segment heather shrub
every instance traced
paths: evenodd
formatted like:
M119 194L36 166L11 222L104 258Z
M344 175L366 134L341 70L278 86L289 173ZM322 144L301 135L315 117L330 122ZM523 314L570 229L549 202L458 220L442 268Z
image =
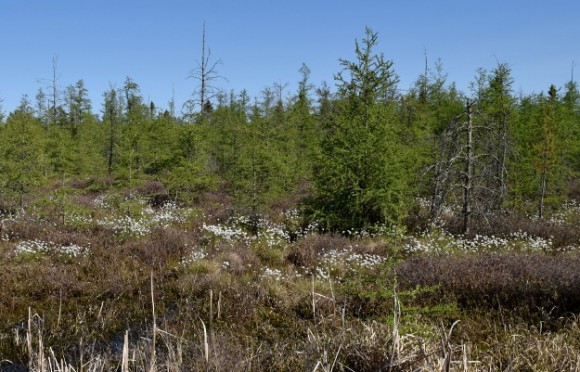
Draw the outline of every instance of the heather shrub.
M580 311L580 256L572 254L549 256L538 254L481 254L476 256L466 255L450 255L435 257L422 255L413 257L398 264L396 268L397 277L401 286L408 288L438 285L440 289L436 296L446 296L454 300L464 308L472 308L480 306L491 308L507 308L524 310L524 313L532 313L540 311L548 311L554 314L566 315Z
M571 314L579 312L579 258L572 248L565 254L551 246L571 242L573 235L555 243L561 225L553 221L518 221L495 231L478 228L487 235L460 236L432 226L420 233L382 224L366 230L346 230L340 234L316 234L316 224L304 228L298 210L286 210L272 219L268 214L253 217L235 216L220 197L188 209L171 203L153 209L144 196L128 199L121 194L69 195L83 206L69 208L64 224L48 215L39 218L34 211L9 221L14 235L0 243L0 263L6 268L0 275L0 287L6 289L0 299L0 348L3 358L26 367L31 355L26 345L29 306L32 314L33 356L38 358L39 334L47 351L79 370L81 359L86 360L84 368L119 369L127 331L130 369L141 370L150 368L154 321L157 370L315 370L442 370L447 360L452 367L504 369L509 365L547 370L575 366L565 359L579 349L570 338L577 334ZM515 334L533 339L528 342L511 337ZM516 351L509 353L502 348L507 344ZM541 351L554 353L550 361ZM49 208L48 204L37 203L36 208ZM540 324L545 333L532 329Z
M546 220L542 219L532 219L522 216L512 215L510 216L502 216L494 219L491 225L487 228L479 230L483 233L494 233L497 235L507 236L516 232L525 232L532 236L539 237L551 240L555 250L568 247L580 245L580 226L576 224L565 221L558 221L550 219Z
M83 178L75 178L69 179L66 183L67 186L73 189L81 190L86 189L90 187L94 187L94 186L97 182L96 178L90 177L87 177Z
M171 262L180 262L189 250L188 247L195 246L196 241L184 231L173 228L153 228L146 238L132 241L127 244L125 248L129 254L150 267L163 267Z
M321 256L332 250L341 250L346 249L350 243L349 239L342 236L330 234L323 235L309 235L294 244L290 252L287 257L289 261L298 267L311 268L315 268L317 265Z
M159 207L171 201L168 191L164 184L160 181L156 180L149 180L141 183L135 187L135 193L146 199L151 207Z

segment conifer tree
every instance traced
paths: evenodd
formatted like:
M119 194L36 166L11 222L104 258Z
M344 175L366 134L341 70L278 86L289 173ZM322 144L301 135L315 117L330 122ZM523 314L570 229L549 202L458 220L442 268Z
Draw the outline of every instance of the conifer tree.
M312 179L312 172L311 172L313 161L317 156L320 142L320 127L314 115L313 110L312 100L310 96L310 92L313 88L309 81L310 74L310 70L304 63L300 70L302 76L298 86L298 91L291 103L287 113L288 117L288 128L286 131L286 139L291 142L295 158L295 162L292 166L291 173L294 186L302 187L298 183L309 183Z
M199 122L192 124L185 123L178 126L175 132L176 139L173 154L171 171L165 174L163 178L168 188L169 192L174 198L189 202L195 200L202 191L215 189L216 179L210 168L210 159L208 153L208 144L207 137L209 129L209 125L204 117Z
M454 168L459 160L457 152L459 144L459 139L453 127L456 123L456 119L464 113L465 107L464 100L453 84L447 85L447 75L443 72L442 62L437 60L433 73L429 74L428 68L425 76L421 76L415 84L415 88L407 94L402 104L406 105L408 109L400 110L409 118L401 118L411 130L413 146L417 155L417 162L422 171L417 181L421 189L419 194L426 197L429 203L429 211L430 219L433 220L438 217L444 204L449 203L449 199L455 186Z
M383 54L375 54L374 49L378 41L377 34L367 27L366 35L361 44L355 42L356 61L339 60L344 70L335 77L338 88L338 111L326 128L321 146L321 155L315 170L315 216L322 220L329 229L360 228L383 222L400 218L404 213L403 206L411 189L408 169L405 169L405 150L399 139L400 129L395 122L395 106L393 102L398 79L392 68L393 62L384 59Z
M540 141L540 131L539 126L541 114L541 103L543 98L536 94L532 94L521 98L518 107L518 117L515 123L513 132L514 148L514 162L511 170L510 179L511 207L516 210L525 210L530 213L534 210L529 208L529 202L536 199L538 187L537 172L534 165L537 161L536 157L536 153L533 145Z
M69 85L66 90L65 101L68 109L70 133L73 138L78 135L79 128L83 123L87 116L91 114L92 106L91 102L88 96L88 91L84 84L84 80L79 80L73 85Z
M500 62L487 78L486 84L483 90L478 92L479 97L477 101L478 107L478 125L486 129L485 135L476 141L486 159L482 169L484 173L485 185L481 193L485 200L485 207L488 212L501 210L508 195L508 180L510 163L513 152L513 142L511 136L516 119L515 102L512 92L513 80L509 66Z
M536 150L538 157L536 164L537 169L539 173L538 202L538 218L544 218L544 204L548 189L548 185L549 173L552 172L556 161L557 148L555 108L557 97L556 87L551 84L548 94L548 100L544 105L540 122L541 141L534 146Z
M238 95L231 91L228 96L222 95L220 99L220 103L211 117L208 135L208 139L210 142L210 154L217 176L231 184L236 175L236 169L235 165L239 158L244 140L242 136L243 129L247 124L248 119L247 116L249 97L244 90Z
M580 93L576 82L572 78L565 86L565 92L562 99L561 110L562 131L560 137L564 139L567 151L564 155L565 164L569 171L569 178L578 180L580 176Z
M42 183L46 175L47 163L44 151L44 132L40 121L33 116L33 111L27 98L25 95L16 110L9 114L0 134L0 183L6 194L14 200L21 210L24 210L25 202L25 196Z
M543 94L534 94L523 98L519 106L519 117L518 124L514 133L515 150L515 160L511 184L513 188L512 192L515 206L528 212L534 211L540 217L545 217L547 207L560 203L566 199L571 183L577 177L578 171L573 164L576 160L573 154L579 141L578 128L579 119L574 117L574 109L568 100L573 91L567 90L562 98L558 94L558 89L551 84L547 96Z
M143 102L140 90L139 85L127 76L122 91L125 107L124 118L119 145L119 157L122 167L118 169L119 175L126 179L129 187L129 194L132 195L132 191L134 186L138 181L142 173L143 163L142 150L142 142L145 124L148 114L148 108Z
M177 148L177 140L178 128L174 119L168 113L148 118L144 123L142 143L142 160L144 173L151 176L158 177L170 171L175 164L175 155Z

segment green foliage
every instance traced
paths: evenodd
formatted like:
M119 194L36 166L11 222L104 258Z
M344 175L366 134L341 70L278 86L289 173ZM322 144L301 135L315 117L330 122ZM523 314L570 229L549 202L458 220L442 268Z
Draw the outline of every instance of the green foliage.
M247 94L243 92L237 97L232 93L228 99L224 98L213 114L209 126L211 146L211 155L217 174L223 178L225 185L237 207L241 210L254 214L263 212L268 204L284 193L292 191L305 168L298 167L298 145L296 121L289 117L281 99L272 106L273 94L267 89L262 102L249 106Z
M261 209L279 193L284 182L282 174L282 161L280 155L280 148L276 148L275 138L278 134L278 129L268 122L266 118L262 116L258 107L254 106L248 122L241 129L240 134L242 142L238 158L235 163L236 175L231 179L232 185L232 193L239 206L248 208L250 213L255 214L261 212Z
M177 160L176 152L178 149L179 129L175 122L175 120L168 115L162 115L146 120L144 125L142 142L143 150L142 158L143 168L143 172L147 175L155 176L158 175L164 176L171 171Z
M457 91L454 85L448 85L441 61L437 61L434 73L421 76L416 85L403 99L399 113L399 120L406 126L405 141L414 145L412 151L414 164L421 172L415 181L420 195L428 199L429 203L429 214L431 219L435 219L439 215L444 204L452 202L452 191L454 187L451 173L454 165L455 150L458 145L457 138L453 138L450 144L449 134L456 122L456 118L465 111L464 98L461 93Z
M477 113L474 118L474 125L482 129L475 131L476 153L483 158L478 167L477 173L483 178L482 186L478 192L480 201L485 211L496 211L501 210L508 195L508 181L513 155L512 137L513 127L517 119L515 107L516 101L512 91L513 79L509 66L504 63L499 63L489 74L480 75L484 79L484 85L479 87L478 96L476 100Z
M465 94L449 83L439 60L431 71L428 66L409 91L399 91L392 62L376 51L378 36L369 28L361 42L356 41L354 60L339 59L343 70L335 75L335 93L325 83L315 88L310 82L310 69L302 64L297 91L288 95L282 82L266 88L255 101L245 92L206 96L201 112L175 116L175 101L169 102L169 111L161 112L153 102L145 102L138 84L128 76L122 87L105 92L101 118L95 115L83 79L60 90L54 83L49 94L39 88L33 109L27 99L14 112L0 116L0 196L10 205L23 204L38 187L61 187L70 180L99 179L90 189L127 188L130 196L154 184L160 200L201 201L205 191L219 191L221 209L257 214L291 209L297 205L305 207L304 220L317 220L319 227L339 231L400 222L415 211L433 221L446 214L456 214L463 198L466 160ZM548 211L566 199L577 199L580 150L580 94L574 81L567 82L560 91L554 86L549 95L535 94L515 99L510 66L501 62L489 72L480 68L472 88L474 166L473 173L473 214L487 217L502 210L534 212L539 204L545 205ZM429 212L418 207L417 196L428 203Z
M377 45L377 35L367 28L362 48L357 41L355 49L356 62L341 60L344 71L336 76L339 100L337 104L338 111L324 128L324 137L321 144L321 155L315 167L315 216L323 221L328 229L360 228L386 221L394 221L405 214L404 206L412 190L411 184L410 153L401 140L401 128L396 124L395 105L392 99L398 79L392 70L392 62L384 59L383 55L374 54L373 48ZM345 77L342 73L347 73L350 77Z
M18 109L9 115L5 124L0 130L0 185L7 196L17 202L19 206L23 209L25 196L42 183L45 178L47 166L47 160L43 152L45 140L44 131L40 122L32 115L32 111L25 96Z
M185 201L190 201L198 196L202 191L214 189L216 184L216 178L209 168L209 157L205 137L208 131L208 124L204 121L198 123L173 126L172 130L177 138L175 144L173 157L169 158L170 154L166 154L167 171L162 173L161 179L167 186L169 194Z
M480 69L470 98L448 83L440 61L408 91L399 91L392 62L375 52L378 36L368 28L362 43L356 42L354 61L340 60L343 70L335 76L336 93L324 84L316 89L309 83L309 69L303 64L297 91L284 96L286 84L276 83L254 101L246 92L203 96L201 110L176 117L173 100L165 113L143 99L138 83L127 77L122 88L106 91L101 118L95 115L82 79L59 92L55 83L49 97L40 89L33 109L25 96L18 108L0 119L0 285L7 293L0 301L0 364L23 369L22 361L44 362L38 350L64 357L78 369L119 368L117 337L129 328L130 368L153 366L175 370L348 369L352 370L427 369L457 361L455 338L472 342L462 345L485 369L570 370L577 359L578 321L558 329L579 306L578 259L578 175L580 171L580 95L575 82L515 99L510 67L500 63L488 73ZM473 114L474 201L478 213L493 217L473 222L472 235L452 236L465 188L467 149L466 111ZM151 299L164 332L157 332L156 365L143 350L152 350ZM457 335L436 326L462 318ZM544 203L550 219L528 219L522 212L542 214ZM33 309L28 336L18 324L26 324L29 309ZM530 330L529 324L550 325L550 332ZM411 227L427 228L421 235L410 235ZM306 205L310 215L300 215L298 205ZM199 343L204 331L210 335L205 346ZM231 215L248 213L247 218L233 219ZM334 230L323 236L315 230ZM207 346L208 361L201 356ZM562 211L549 210L563 204Z
M564 159L564 164L569 171L569 179L578 179L580 176L580 91L579 93L576 81L569 81L565 86L565 92L562 98L561 111L561 128L559 137L563 139L566 147L566 151L562 153Z
M532 202L536 207L535 212L542 216L544 211L538 210L540 204L553 208L566 199L571 180L577 175L572 154L577 150L580 137L577 130L579 121L574 115L574 102L566 102L566 96L559 99L556 88L553 84L549 89L548 97L542 95L532 95L523 99L519 106L520 119L514 133L516 156L514 161L511 192L514 199L514 204L520 208L525 208L526 203Z

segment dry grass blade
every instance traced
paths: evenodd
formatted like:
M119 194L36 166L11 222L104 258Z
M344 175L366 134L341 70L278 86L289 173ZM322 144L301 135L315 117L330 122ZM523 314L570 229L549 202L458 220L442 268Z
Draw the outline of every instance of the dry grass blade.
M393 317L392 343L392 348L390 360L390 365L389 370L396 364L400 357L401 349L401 343L399 329L399 323L401 312L400 303L396 286L396 284L393 288L393 298L394 302Z
M150 278L150 284L152 312L152 340L151 351L150 368L150 372L156 371L156 337L157 331L156 320L155 307L154 288L154 284L153 271L151 271Z
M208 334L206 326L201 317L198 317L202 325L203 329L203 334L204 338L203 345L205 362L207 367L209 367L209 347Z
M124 338L123 348L122 357L122 363L121 372L129 372L129 348L128 333L128 329L125 333Z
M449 331L446 335L445 333L445 338L443 341L442 350L443 348L442 353L444 358L443 365L443 371L448 372L451 364L452 348L450 342L451 337L454 327L461 321L457 320L452 324L452 325L449 330Z

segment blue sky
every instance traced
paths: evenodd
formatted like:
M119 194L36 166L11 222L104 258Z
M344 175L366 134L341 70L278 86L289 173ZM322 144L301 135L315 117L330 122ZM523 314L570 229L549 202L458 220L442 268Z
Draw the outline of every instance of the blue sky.
M218 71L229 80L217 83L221 89L239 91L245 88L252 97L274 83L288 84L285 94L293 93L300 78L299 69L304 62L311 68L311 82L318 86L323 80L334 86L333 75L340 71L339 58L353 59L354 39L362 39L366 25L380 34L378 50L394 62L394 69L400 77L399 89L408 89L423 71L425 49L431 65L440 57L449 79L466 92L477 68L491 69L499 62L507 62L511 67L515 81L514 90L526 93L545 91L551 83L561 86L570 79L572 62L576 60L576 72L580 74L580 1L492 0L423 0L378 1L304 0L293 1L253 0L180 1L176 0L0 0L0 96L4 112L12 111L25 93L33 100L38 88L51 78L53 57L57 57L58 84L62 89L82 78L93 101L93 111L100 113L102 106L102 93L112 87L121 88L127 75L140 85L143 98L155 101L158 107L166 107L174 91L177 108L191 96L197 81L186 78L201 58L201 35L204 21L206 25L206 40L214 60L222 59Z

